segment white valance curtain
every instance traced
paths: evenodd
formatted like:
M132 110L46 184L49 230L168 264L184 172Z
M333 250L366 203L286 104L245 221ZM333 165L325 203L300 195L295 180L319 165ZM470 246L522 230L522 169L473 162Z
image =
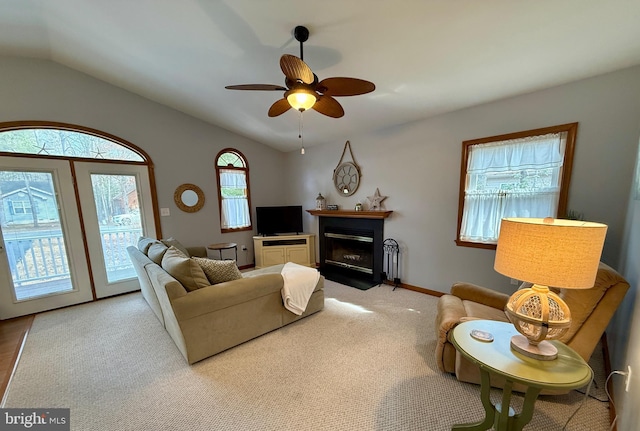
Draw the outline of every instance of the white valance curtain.
M246 191L247 189L246 175L244 171L233 170L229 169L220 169L220 185L222 198L221 205L221 214L222 212L221 223L223 229L229 229L240 228L250 226L249 208Z
M561 172L564 160L566 133L537 136L485 144L472 145L469 150L463 214L460 236L460 240L485 243L496 243L502 217L556 217L560 188ZM543 169L550 169L551 173L547 175L547 181L536 181L536 177ZM521 181L522 177L528 180Z

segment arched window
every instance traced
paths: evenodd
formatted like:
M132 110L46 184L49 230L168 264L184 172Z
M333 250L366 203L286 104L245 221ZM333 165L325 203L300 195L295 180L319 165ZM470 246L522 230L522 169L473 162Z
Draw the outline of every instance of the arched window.
M136 245L140 236L161 236L157 212L157 195L153 186L153 164L145 151L126 141L103 131L72 124L41 121L20 121L16 122L0 122L0 287L0 319L35 313L140 289L135 270L127 254L127 246Z
M91 129L66 124L50 122L28 122L23 124L17 123L4 123L0 129L0 152L23 154L30 154L42 156L58 156L67 158L117 160L118 161L146 162L145 157L130 148L131 144L126 144L121 140L108 134Z
M220 218L221 233L239 231L252 230L250 193L249 180L249 168L245 156L237 150L230 148L225 148L219 152L215 159L217 183L219 196Z

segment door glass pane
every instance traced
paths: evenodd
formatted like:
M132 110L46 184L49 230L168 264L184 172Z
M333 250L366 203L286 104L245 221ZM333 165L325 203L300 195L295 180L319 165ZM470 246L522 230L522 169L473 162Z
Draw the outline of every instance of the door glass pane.
M21 301L49 295L67 292L74 290L70 276L68 254L65 246L64 231L60 222L59 204L52 174L48 172L0 171L0 224L13 284L15 299Z
M137 244L138 239L142 234L142 228L141 217L138 199L138 187L135 175L91 174L91 181L98 219L102 248L108 283L114 283L119 281L137 277L126 250L128 246Z

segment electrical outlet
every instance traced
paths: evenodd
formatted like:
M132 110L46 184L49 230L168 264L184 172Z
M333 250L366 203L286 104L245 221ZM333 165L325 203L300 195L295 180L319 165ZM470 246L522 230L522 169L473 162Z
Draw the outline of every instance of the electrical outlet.
M632 371L630 366L628 364L627 373L625 377L625 392L628 392L629 390L630 383Z
M246 245L241 245L241 250L246 251L247 251L247 249Z

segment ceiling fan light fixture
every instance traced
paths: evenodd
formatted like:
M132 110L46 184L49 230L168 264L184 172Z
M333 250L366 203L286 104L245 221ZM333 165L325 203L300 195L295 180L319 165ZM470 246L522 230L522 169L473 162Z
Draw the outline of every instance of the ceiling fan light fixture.
M280 59L280 67L285 77L285 87L271 84L246 84L225 86L231 90L272 91L285 91L284 97L272 104L268 111L268 117L277 117L292 108L302 113L312 108L317 112L330 118L340 118L344 116L344 109L334 97L341 96L352 96L366 94L375 90L375 85L371 82L356 78L342 77L327 78L320 81L303 59L303 42L308 41L309 31L305 26L297 26L294 31L294 38L300 42L300 58L290 54L283 54Z
M313 91L306 89L297 89L287 92L286 98L290 105L295 109L302 112L309 109L314 106L317 100L315 93Z

